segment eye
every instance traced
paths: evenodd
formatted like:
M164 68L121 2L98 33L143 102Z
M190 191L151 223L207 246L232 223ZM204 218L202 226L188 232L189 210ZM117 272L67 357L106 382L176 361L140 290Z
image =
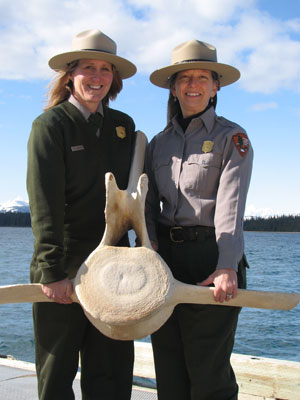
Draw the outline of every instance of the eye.
M188 75L180 75L178 78L178 80L182 81L185 80L189 79Z

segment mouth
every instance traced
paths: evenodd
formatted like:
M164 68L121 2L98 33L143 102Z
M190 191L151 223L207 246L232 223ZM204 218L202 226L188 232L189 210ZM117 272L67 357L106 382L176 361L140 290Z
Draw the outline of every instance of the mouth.
M199 93L194 93L188 92L187 91L186 96L193 97L198 97L202 95Z
M88 85L89 88L93 90L99 90L103 88L103 85Z

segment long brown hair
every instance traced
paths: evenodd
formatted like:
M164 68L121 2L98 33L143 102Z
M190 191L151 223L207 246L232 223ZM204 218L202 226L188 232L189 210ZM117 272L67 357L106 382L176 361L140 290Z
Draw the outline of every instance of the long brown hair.
M73 83L70 77L71 73L75 70L78 65L79 60L75 60L68 65L66 70L57 72L53 79L50 83L48 87L47 98L47 103L45 107L44 106L44 111L48 110L61 103L68 99L73 92ZM109 100L114 100L123 88L123 83L119 73L112 63L113 78L111 86L107 94L102 101L103 104L107 106L109 105Z
M174 86L178 73L174 73L170 78L169 82L169 96L167 106L167 123L169 123L172 118L177 114L181 114L181 110L179 102L177 99L175 99L170 89ZM211 71L212 77L213 80L217 82L218 86L218 90L220 90L220 85L218 75L215 71ZM217 93L213 98L211 102L212 106L216 109L217 101Z

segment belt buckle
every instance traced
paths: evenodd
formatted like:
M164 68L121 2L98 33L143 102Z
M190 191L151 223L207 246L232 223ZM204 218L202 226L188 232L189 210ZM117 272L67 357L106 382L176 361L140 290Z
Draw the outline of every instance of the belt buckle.
M184 242L183 238L182 240L176 240L173 235L174 233L174 231L182 230L181 231L184 229L181 227L171 227L170 230L170 238L172 242L177 243L182 243Z

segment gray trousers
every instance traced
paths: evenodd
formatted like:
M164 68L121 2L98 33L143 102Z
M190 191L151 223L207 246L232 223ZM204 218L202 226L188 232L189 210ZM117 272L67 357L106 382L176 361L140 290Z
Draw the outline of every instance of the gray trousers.
M238 387L233 370L230 363L230 358L234 343L234 339L240 308L225 306L180 304L176 306L172 315L166 323L156 332L151 337L153 348L159 400L236 400L238 395ZM204 237L194 241L179 243L173 243L167 235L159 236L159 252L172 271L175 278L186 283L193 284L200 282L209 276L215 269L218 257L218 251L214 234L209 237ZM240 287L246 288L246 261L244 257L239 266L238 278Z

